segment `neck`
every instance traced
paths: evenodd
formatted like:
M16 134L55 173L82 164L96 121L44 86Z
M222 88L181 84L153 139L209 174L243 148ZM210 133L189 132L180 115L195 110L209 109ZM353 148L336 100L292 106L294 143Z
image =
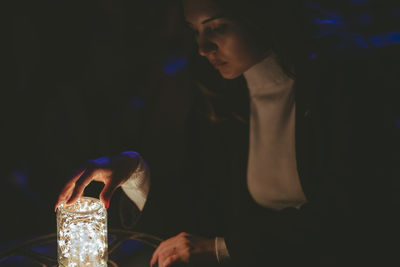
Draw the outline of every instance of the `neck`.
M255 96L264 95L269 95L274 94L281 93L292 87L284 86L289 83L293 83L293 80L289 77L288 77L279 64L277 60L276 54L272 53L261 61L253 66L244 73L244 76L247 82L250 94L251 97Z

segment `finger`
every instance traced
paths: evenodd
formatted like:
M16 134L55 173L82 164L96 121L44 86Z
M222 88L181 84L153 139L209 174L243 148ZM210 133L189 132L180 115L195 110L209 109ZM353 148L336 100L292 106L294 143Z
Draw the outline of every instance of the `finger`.
M71 204L78 200L83 194L84 190L89 183L94 179L93 177L95 174L97 170L95 169L86 169L85 171L76 182L75 185L73 192L71 196L67 201L66 203L69 204Z
M155 257L153 254L151 261L150 262L150 266L152 267L156 265L154 264L156 264L158 260L158 256L156 255Z
M106 209L108 209L111 198L115 191L118 187L118 184L116 184L110 181L111 182L106 183L103 189L100 194L100 199L104 204Z
M158 251L155 252L152 259L151 264L155 264L158 260L158 264L160 267L160 262L162 262L167 258L170 256L177 254L176 238L175 237L167 240L169 242L164 242L163 246L158 248Z
M72 185L67 185L64 187L57 200L54 209L55 212L56 210L61 203L66 202L67 199L69 199L73 191L74 185L74 184Z
M59 206L63 203L67 203L66 202L71 196L73 191L73 187L71 187L68 192L66 192L63 196L59 196L59 197L54 207L54 211L56 211Z
M153 254L150 262L150 266L152 267L157 263L158 259L158 257L159 249L160 245Z
M159 265L163 267L168 267L173 266L171 265L179 262L180 262L180 260L179 256L175 254L176 255L172 255L165 259L163 263Z
M86 170L88 168L81 168L77 170L70 178L68 183L66 184L71 183L75 183Z
M168 254L166 254L163 250L160 254L159 252L158 261L157 260L158 264L159 267L163 266L166 259L167 258L170 256L173 256Z
M154 252L152 256L151 262L150 263L152 267L155 263L156 263L160 256L160 253L168 248L174 250L176 245L175 243L179 235L178 235L170 238L161 242Z
M55 205L54 210L55 211L61 203L65 202L68 198L69 199L75 186L75 183L78 178L84 173L85 169L86 168L81 168L72 175L69 180L65 185L61 191Z
M152 256L152 258L150 262L150 265L153 266L158 260L159 254L164 248L164 247L168 241L170 239L166 240L160 243L161 244L157 247Z

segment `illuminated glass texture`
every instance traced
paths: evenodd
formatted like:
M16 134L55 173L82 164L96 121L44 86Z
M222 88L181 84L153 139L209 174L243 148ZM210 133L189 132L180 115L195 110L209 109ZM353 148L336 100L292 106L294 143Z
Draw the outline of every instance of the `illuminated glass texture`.
M75 203L71 205L60 205L57 211L57 232L58 254L58 260L59 266L68 267L100 267L107 266L107 212L102 202L96 198L82 197Z

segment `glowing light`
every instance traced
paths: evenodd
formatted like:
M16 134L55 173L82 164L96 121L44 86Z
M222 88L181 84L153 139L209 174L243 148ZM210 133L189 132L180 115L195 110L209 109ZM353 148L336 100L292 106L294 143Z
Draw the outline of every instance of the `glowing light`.
M186 57L179 57L177 58L170 58L166 63L164 66L164 73L168 75L169 76L173 76L175 75L179 72L187 67L188 62Z
M57 210L57 226L58 260L59 266L72 267L100 267L107 266L107 213L103 204L100 200L87 197L79 199L76 203L66 206L61 204Z
M385 46L399 44L400 42L400 32L392 32L390 33L386 33L386 34L370 36L370 40L376 47L380 47Z

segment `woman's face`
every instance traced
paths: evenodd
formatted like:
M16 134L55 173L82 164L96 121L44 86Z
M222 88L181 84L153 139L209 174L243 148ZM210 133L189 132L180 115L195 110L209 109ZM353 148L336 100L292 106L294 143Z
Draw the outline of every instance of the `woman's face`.
M184 12L186 21L195 33L200 55L206 57L209 61L220 73L225 79L233 79L239 76L249 68L263 59L266 55L265 51L261 50L251 36L236 22L224 16L224 12L211 0L184 0Z

